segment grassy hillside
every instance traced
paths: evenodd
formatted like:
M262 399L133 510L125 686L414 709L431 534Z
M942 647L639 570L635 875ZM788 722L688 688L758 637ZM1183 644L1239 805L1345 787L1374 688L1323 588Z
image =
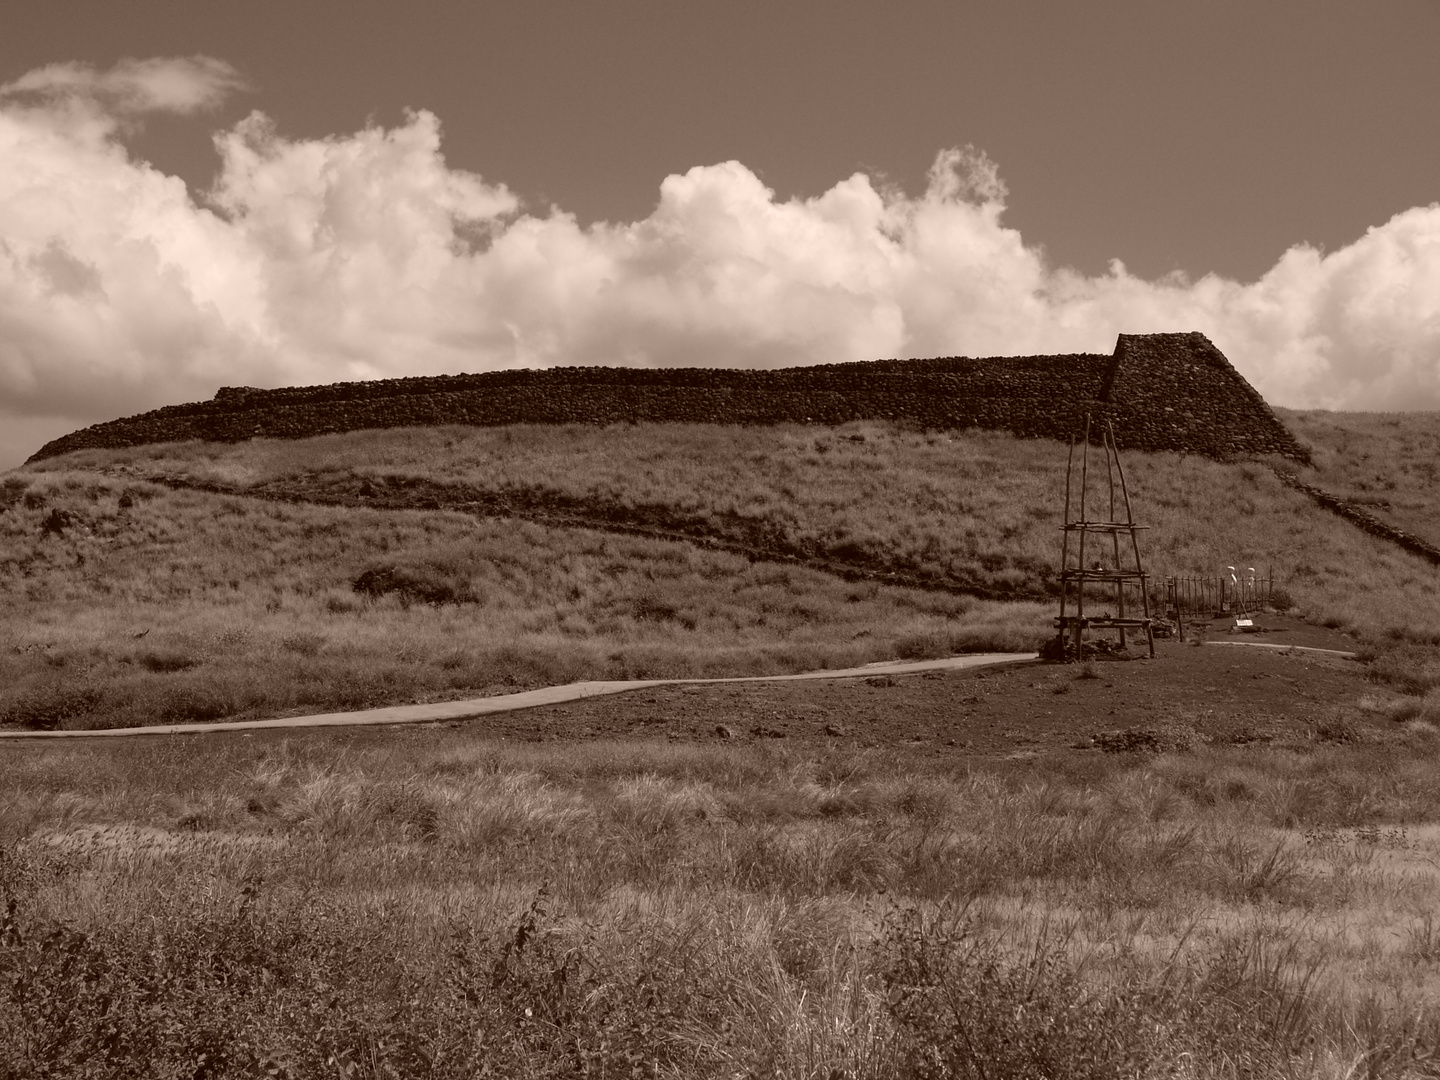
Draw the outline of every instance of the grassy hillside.
M794 426L737 429L700 425L656 425L417 429L359 432L299 441L263 440L239 444L179 444L73 455L36 468L84 468L122 477L183 480L243 492L306 494L363 502L356 492L418 492L414 498L456 507L494 495L488 506L560 506L598 522L631 513L705 536L777 541L783 549L865 565L913 570L1003 594L1053 596L1066 467L1065 446L989 432L921 433L875 423L834 429ZM1400 595L1409 597L1406 624L1438 632L1431 568L1362 535L1281 486L1262 464L1227 465L1191 455L1130 453L1124 457L1137 520L1148 526L1141 549L1151 574L1217 574L1226 565L1269 567L1312 614L1382 631L1397 623L1384 615ZM1345 474L1322 468L1311 473L1322 483L1339 482Z
M585 678L747 674L846 665L899 655L920 657L978 648L1023 649L1034 642L1046 615L1038 605L1009 605L845 581L800 567L758 563L688 545L437 512L383 512L285 504L118 482L91 474L66 471L34 479L0 522L0 719L30 726L90 726L270 715L460 697Z
M587 677L754 674L977 649L1032 649L1047 632L1062 510L1066 448L989 433L937 435L870 423L831 430L797 426L733 429L690 425L407 429L233 445L181 444L68 455L7 476L0 526L0 718L9 723L73 726L269 715L455 697ZM1380 639L1440 641L1440 591L1433 568L1343 523L1282 486L1262 464L1223 465L1203 458L1132 453L1124 458L1150 573L1215 573L1228 564L1270 569L1306 613ZM685 535L844 566L907 571L997 594L1039 598L1011 603L878 584L682 542ZM664 538L606 532L613 525L657 529Z
M1283 420L1311 450L1315 468L1301 471L1303 478L1363 506L1388 523L1440 546L1440 500L1436 494L1440 478L1440 413L1378 413L1278 410Z

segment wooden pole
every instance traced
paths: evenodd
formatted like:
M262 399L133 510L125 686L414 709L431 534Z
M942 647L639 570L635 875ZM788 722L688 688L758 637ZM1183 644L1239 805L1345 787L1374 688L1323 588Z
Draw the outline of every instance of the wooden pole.
M1063 645L1064 631L1064 620L1066 608L1066 597L1068 586L1065 575L1068 565L1068 552L1073 461L1074 440L1071 436L1067 458L1067 467L1064 512L1062 523L1062 547L1060 615L1061 623L1058 633Z
M1086 504L1088 481L1088 451L1090 440L1090 417L1087 411L1082 452L1082 467L1080 501L1080 533L1078 546L1077 611L1074 636L1077 661L1083 661L1085 577L1086 510Z
M1112 524L1116 523L1115 489L1115 478L1112 466L1112 455L1118 465L1118 449L1114 444L1112 427L1107 420L1105 431L1101 433L1105 443L1107 475L1109 490L1109 520ZM1114 580L1118 619L1124 620L1125 616L1124 581L1118 576ZM1111 529L1113 556L1112 570L1118 575L1120 571L1120 559L1118 531ZM1119 642L1122 650L1127 647L1126 631L1123 625L1119 629Z
M1127 524L1131 526L1130 533L1141 589L1141 593L1150 658L1155 656L1153 630L1149 622L1150 616L1148 597L1145 586L1146 581L1138 545L1138 539L1134 528L1133 513L1122 463L1117 452L1115 460L1116 468L1121 484L1127 518ZM1113 429L1111 430L1111 440L1113 445Z

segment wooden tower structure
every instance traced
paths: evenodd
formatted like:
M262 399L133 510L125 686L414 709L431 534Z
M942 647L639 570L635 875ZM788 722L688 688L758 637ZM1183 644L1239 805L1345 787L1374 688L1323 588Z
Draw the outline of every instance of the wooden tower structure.
M1089 482L1089 453L1091 445L1091 419L1086 414L1077 499L1074 490L1074 440L1070 445L1067 466L1060 583L1061 587L1059 615L1055 621L1060 656L1065 655L1066 638L1072 639L1075 658L1083 659L1086 630L1118 630L1120 648L1125 648L1127 630L1143 631L1152 659L1155 654L1146 575L1141 560L1137 533L1148 527L1135 524L1128 491L1111 424L1107 420L1101 432L1109 504L1102 518L1098 499L1087 501ZM1140 616L1127 615L1126 587L1138 587ZM1086 615L1087 598L1095 612L1097 600L1112 605L1100 614ZM1116 498L1117 479L1125 516L1121 520ZM1073 601L1073 614L1066 613ZM1072 519L1072 508L1079 514Z

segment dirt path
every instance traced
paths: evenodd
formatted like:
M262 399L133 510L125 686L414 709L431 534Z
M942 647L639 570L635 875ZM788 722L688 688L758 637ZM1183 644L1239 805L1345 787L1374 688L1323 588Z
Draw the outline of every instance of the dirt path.
M1089 666L1015 663L895 673L870 670L864 676L813 681L756 681L722 684L669 684L619 698L590 698L479 718L464 725L467 737L515 742L586 742L596 740L781 740L794 747L854 746L952 757L1025 759L1110 749L1160 749L1200 742L1241 745L1365 739L1371 728L1393 727L1383 710L1365 710L1362 700L1396 697L1366 680L1367 666L1318 645L1298 648L1196 647L1166 639L1157 643L1156 660L1098 660Z
M698 679L587 681L486 698L262 720L168 725L94 730L0 731L0 739L91 738L186 734L289 728L410 724L461 720L661 687L770 682L781 683L827 679L874 678L925 672L1033 662L1038 659L1035 653L985 653L914 662L879 662L856 668L817 671L791 675Z
M1205 648L1160 640L1157 661L1099 661L1090 666L1037 664L1034 654L977 654L929 661L893 662L791 675L698 680L589 681L487 698L263 720L189 724L89 731L0 731L0 739L72 739L238 732L244 734L312 728L360 728L401 725L462 725L476 737L538 742L551 740L768 738L856 742L864 746L930 747L947 754L1019 757L1106 744L1106 733L1185 727L1212 741L1265 742L1277 738L1307 737L1354 717L1359 699L1375 693L1343 634L1297 622L1239 639L1225 635Z

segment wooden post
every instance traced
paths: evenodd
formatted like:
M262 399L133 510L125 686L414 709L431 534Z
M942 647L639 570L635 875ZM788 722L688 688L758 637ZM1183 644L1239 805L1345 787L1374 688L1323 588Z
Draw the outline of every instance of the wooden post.
M1146 589L1146 579L1138 546L1138 540L1134 527L1133 512L1128 493L1128 488L1123 469L1123 464L1120 460L1117 452L1115 460L1116 468L1120 481L1132 543L1139 578L1150 658L1155 656L1153 630L1150 621L1151 617ZM1110 432L1111 442L1113 446L1113 427Z
M1101 433L1105 442L1107 474L1109 489L1109 522L1113 524L1117 521L1116 517L1114 472L1112 468L1112 455L1118 466L1118 448L1114 445L1113 430L1107 420L1106 429ZM1124 581L1117 575L1114 581L1116 598L1117 616L1123 620L1125 616ZM1120 562L1118 531L1111 530L1113 554L1112 570L1118 575ZM1119 638L1121 649L1126 648L1127 643L1124 625L1119 628Z
M1067 464L1064 515L1062 521L1062 550L1061 573L1060 623L1056 633L1060 643L1060 653L1063 658L1064 630L1064 623L1068 585L1065 575L1068 565L1068 555L1069 533L1074 440L1072 435L1067 456Z
M1083 661L1085 579L1084 580L1085 558L1085 546L1087 530L1083 527L1087 521L1086 504L1088 481L1088 449L1090 441L1090 417L1087 412L1082 453L1082 470L1079 514L1081 526L1078 546L1077 607L1077 617L1074 636L1077 661Z

